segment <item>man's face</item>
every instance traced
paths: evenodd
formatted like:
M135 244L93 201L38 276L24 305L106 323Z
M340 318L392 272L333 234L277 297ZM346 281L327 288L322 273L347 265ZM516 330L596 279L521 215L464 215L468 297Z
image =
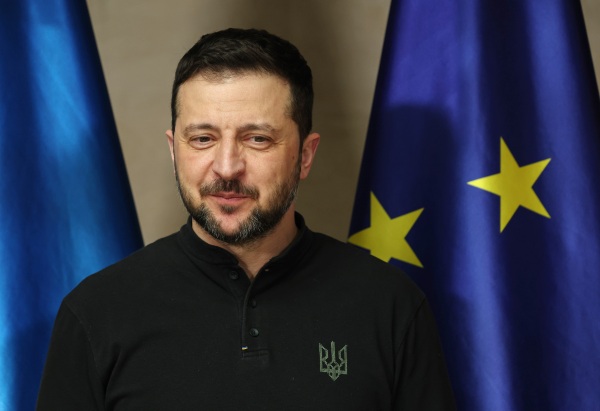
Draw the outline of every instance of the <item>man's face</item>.
M290 86L277 76L262 74L245 74L216 80L196 76L181 85L178 95L178 114L175 133L167 132L180 193L185 206L203 232L222 242L238 245L247 244L270 233L286 214L293 214L293 202L299 181L308 175L319 137L312 133L305 141L301 151L297 125L289 116Z

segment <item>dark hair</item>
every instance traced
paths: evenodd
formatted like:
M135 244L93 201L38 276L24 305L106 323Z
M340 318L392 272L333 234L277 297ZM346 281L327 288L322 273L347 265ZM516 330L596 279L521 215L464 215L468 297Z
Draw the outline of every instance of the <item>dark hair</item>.
M296 47L289 42L263 30L230 28L225 30L204 35L182 58L177 67L172 90L171 106L172 128L174 133L178 110L177 97L180 86L189 79L199 74L211 77L227 76L252 72L261 72L278 76L290 84L291 100L289 109L291 118L297 124L301 142L310 134L312 126L312 116L313 94L311 69Z

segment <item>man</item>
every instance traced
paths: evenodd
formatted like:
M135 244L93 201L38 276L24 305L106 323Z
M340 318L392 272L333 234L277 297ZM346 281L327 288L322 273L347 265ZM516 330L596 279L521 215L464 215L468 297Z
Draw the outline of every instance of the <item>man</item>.
M181 60L176 71L172 97L172 128L167 134L180 194L191 217L179 232L149 245L126 259L86 279L66 297L58 313L38 401L38 410L454 410L452 395L432 315L423 294L401 272L358 249L309 230L293 205L299 181L308 177L320 138L311 128L312 78L310 69L294 45L264 31L231 29L203 36Z

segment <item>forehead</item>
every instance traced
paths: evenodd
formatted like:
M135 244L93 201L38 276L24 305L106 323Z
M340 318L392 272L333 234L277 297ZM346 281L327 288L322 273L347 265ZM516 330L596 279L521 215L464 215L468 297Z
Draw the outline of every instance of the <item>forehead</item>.
M177 107L178 117L184 117L192 114L196 115L210 111L222 113L260 113L266 115L290 117L291 91L289 84L279 76L268 74L251 72L251 73L233 74L229 73L219 74L200 74L193 77L181 85L177 97Z

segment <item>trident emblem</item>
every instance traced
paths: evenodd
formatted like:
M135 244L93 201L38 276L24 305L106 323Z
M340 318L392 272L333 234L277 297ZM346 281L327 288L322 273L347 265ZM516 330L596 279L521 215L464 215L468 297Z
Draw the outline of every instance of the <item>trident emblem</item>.
M319 343L320 367L320 372L327 373L332 380L336 382L340 375L347 375L347 345L345 345L336 353L336 347L335 342L332 341L330 350L327 350L323 345Z

